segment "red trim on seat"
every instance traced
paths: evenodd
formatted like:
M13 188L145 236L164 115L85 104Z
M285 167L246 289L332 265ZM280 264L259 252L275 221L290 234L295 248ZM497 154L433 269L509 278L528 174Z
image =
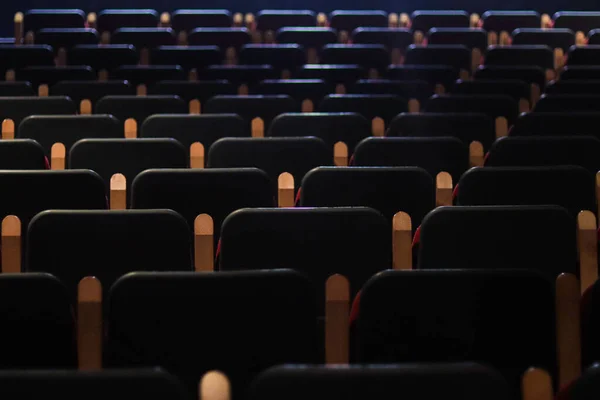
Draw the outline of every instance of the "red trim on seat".
M454 189L452 195L453 204L455 203L458 196L459 190L459 185L458 182Z
M300 187L297 192L295 200L295 202L294 206L297 207L298 207L300 202L301 196L301 192L302 188Z
M413 249L419 245L420 241L421 226L419 226L415 232L412 243L412 247Z
M359 315L360 303L361 291L359 291L355 297L351 308L349 322L350 326L354 325L358 319Z
M51 170L50 163L47 156L44 156L45 169L47 170Z

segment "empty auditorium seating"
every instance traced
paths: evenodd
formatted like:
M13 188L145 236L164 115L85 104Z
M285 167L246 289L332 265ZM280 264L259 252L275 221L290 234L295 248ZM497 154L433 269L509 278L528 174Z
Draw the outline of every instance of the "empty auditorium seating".
M121 28L138 27L155 27L158 25L159 19L158 13L154 10L148 9L107 9L98 13L96 22L98 31L102 33L106 32L111 33Z
M40 95L47 95L48 93L48 88L45 89L45 93L38 87L41 85L52 86L62 81L70 80L77 81L88 81L96 79L96 74L90 67L84 66L62 66L60 67L29 67L21 69L16 72L16 76L17 80L26 81L30 82Z
M68 154L71 148L78 140L95 138L100 139L109 139L124 138L124 134L123 125L115 118L109 115L84 115L62 116L54 115L46 116L36 115L25 118L19 126L18 131L17 138L22 139L31 139L37 141L43 148L46 156L50 157L52 152L52 148L55 144L60 143L65 147L65 153Z
M572 48L568 53L568 57L567 64L571 66L572 65L596 65L600 64L600 46L596 45L590 45L586 46L577 46Z
M535 11L511 11L495 10L493 11L487 11L482 14L482 26L488 33L489 42L492 45L500 43L506 45L511 34L515 29L524 28L541 28L541 16Z
M317 25L316 15L313 11L307 10L261 10L256 16L257 29L262 32L275 31L285 27L312 27Z
M535 112L543 112L547 113L552 112L596 112L600 111L597 104L600 96L595 95L573 94L544 94L536 104L533 110Z
M76 298L78 284L85 277L96 277L102 285L105 297L113 283L125 274L135 271L193 271L191 252L192 233L185 220L175 212L168 210L128 210L126 211L48 211L40 213L31 221L27 235L26 263L24 268L25 272L40 272L49 273L58 278L66 287L74 302Z
M528 112L531 98L531 87L524 81L513 79L492 79L488 80L484 79L477 80L458 80L448 91L453 94L472 95L503 95L508 96L519 103L519 112Z
M255 400L259 399L274 400L284 395L292 400L298 400L311 396L321 399L327 398L334 393L348 399L353 396L375 396L382 399L419 396L426 398L433 398L443 396L456 396L466 400L475 400L482 397L499 400L507 397L506 381L493 369L472 363L454 363L433 365L424 363L420 364L403 363L381 366L364 366L356 365L333 368L324 366L282 366L269 369L263 373L255 380L250 393L250 399ZM316 386L320 389L314 394Z
M598 67L594 65L573 65L564 67L560 74L560 79L564 81L571 80L593 79L597 79L600 71Z
M383 72L390 63L390 55L383 45L357 44L348 45L342 44L331 44L323 47L320 58L320 62L324 64L350 64L359 65L367 69L372 69L376 72L370 72L370 75L377 75L380 71Z
M388 24L388 17L386 12L379 10L369 11L337 10L330 13L329 18L330 26L339 31L344 31L351 32L355 29L361 27L386 27Z
M280 79L280 73L269 65L212 65L205 69L202 75L202 79L207 80L226 80L238 87L238 94L248 94L248 89L253 90L261 81L269 79ZM241 85L246 85L245 89L240 88Z
M307 64L297 70L294 78L303 79L322 79L328 82L339 84L350 84L356 81L367 77L367 73L364 69L357 65L342 65L320 64Z
M98 101L95 106L95 113L100 114L110 114L114 116L122 122L131 118L135 120L140 125L148 116L159 113L163 113L184 114L188 113L188 106L184 103L182 99L176 96L167 96L153 95L151 96L105 96Z
M411 15L411 28L415 31L426 33L432 28L442 28L469 27L470 22L468 13L460 10L416 10Z
M68 63L71 65L87 65L97 71L105 70L109 71L123 65L134 65L138 63L138 56L134 47L130 45L79 45L68 51Z
M483 51L484 52L487 47L487 36L485 31L481 29L471 28L436 28L429 29L427 43L433 45L463 45L472 50L475 49L479 50L479 57ZM480 59L475 61L479 64Z
M594 29L600 27L600 14L596 12L566 11L560 11L553 15L554 28L566 28L570 29L581 37L578 40L578 44L583 44L586 36L589 31Z
M456 138L448 137L388 137L384 138L366 138L356 146L353 158L354 166L380 166L384 167L401 166L416 166L425 169L432 177L436 177L440 172L448 172L452 178L453 182L457 182L460 177L469 167L469 147Z
M293 70L304 64L306 57L302 48L296 44L274 44L270 45L260 44L249 44L242 47L239 58L241 64L252 65L270 65L281 73L284 70L288 70L288 75Z
M14 128L19 126L22 120L31 115L74 115L76 112L76 107L70 98L62 96L57 96L53 97L4 97L0 98L0 120L10 119L14 125L13 128L13 138L14 136Z
M210 65L219 64L223 58L219 48L216 46L160 46L151 50L150 57L151 63L157 65L178 65L187 71L194 69L202 69Z
M435 186L433 178L424 169L412 167L320 167L309 172L302 181L302 188L299 206L307 207L333 207L356 206L370 207L382 213L391 222L397 212L403 212L410 216L414 229L419 226L424 216L435 207ZM412 193L407 197L406 192Z
M510 136L553 136L576 135L582 135L599 137L595 128L596 124L600 122L600 113L590 112L579 112L575 113L561 112L554 112L550 113L530 113L522 114L518 119L510 132Z
M413 43L413 36L409 29L401 28L386 28L364 27L362 28L358 28L353 31L352 38L353 43L358 44L369 44L373 45L380 44L385 46L391 53L393 49L398 49L402 54L405 53L406 48Z
M269 176L272 183L276 185L281 174L286 172L292 175L295 186L299 187L305 174L314 168L322 166L333 165L333 152L322 140L314 137L292 138L281 138L269 137L267 138L224 138L213 143L208 154L207 168L216 168L256 167L266 172Z
M582 374L582 376L560 392L556 397L561 400L566 399L581 400L589 396L597 396L599 384L598 386L599 379L598 375L599 371L599 366L595 364L586 369Z
M20 140L5 140L0 143L0 169L7 170L42 170L47 168L44 150L39 143L33 140L25 139Z
M242 46L251 42L251 38L250 34L246 28L215 28L196 28L188 35L188 45L217 45L224 53L228 48L232 48L238 51Z
M553 49L560 49L565 55L574 44L575 46L575 35L570 29L554 29L550 30L539 28L519 28L514 31L512 35L512 43L515 45L545 45Z
M164 46L175 45L176 43L175 32L170 28L121 28L116 30L111 37L111 43L116 44L131 44L139 50Z
M320 305L324 299L325 281L333 274L342 274L350 281L350 294L355 294L370 276L392 266L392 243L389 239L392 224L380 213L368 208L348 208L254 209L244 209L231 214L223 223L221 241L221 249L218 268L222 271L240 270L273 269L281 268L283 264L290 268L300 271L310 278Z
M171 14L171 24L176 33L183 32L189 32L199 27L220 27L224 28L232 26L232 16L230 11L221 9L179 9Z
M450 66L456 70L461 71L471 71L471 52L467 47L459 45L434 45L422 46L410 45L407 51L406 56L405 63L411 65L443 65Z
M109 75L110 79L127 81L134 85L149 85L161 81L170 80L175 81L180 80L184 80L186 77L184 70L179 66L173 65L174 66L142 65L136 65L134 66L121 66L113 70Z
M97 32L95 29L87 28L45 28L36 32L34 40L36 44L47 45L51 46L56 52L60 49L70 50L73 47L79 45L96 45L99 41L99 37Z
M288 95L297 102L302 104L302 112L313 112L315 107L327 95L335 92L335 86L320 79L290 79L286 80L265 80L260 83L255 91L259 94L273 95L280 94ZM310 101L310 105L307 101L306 100Z
M79 81L63 80L50 87L49 94L52 96L69 96L80 108L80 114L90 114L98 100L105 96L130 96L135 95L135 87L131 86L128 82L122 81ZM89 104L82 105L83 100L89 100Z
M435 90L442 93L454 83L459 77L459 71L450 66L438 65L393 65L388 68L387 75L390 79L403 81L410 80L420 80L425 81L435 86Z
M592 80L584 80L575 79L571 80L564 80L554 81L547 85L545 92L547 94L584 94L588 95L600 93L600 81Z
M550 47L542 45L514 45L510 46L491 46L486 53L485 61L485 65L510 66L535 66L541 68L546 71L554 69L554 54Z
M537 273L529 271L505 271L439 270L435 271L388 271L377 275L367 283L362 293L357 325L358 359L362 363L423 362L438 360L457 361L475 359L497 368L508 381L509 389L513 396L519 392L522 374L533 364L549 371L556 371L555 300L553 283Z
M85 21L85 15L83 11L79 9L32 9L24 13L24 32L38 32L43 29L50 28L83 28Z
M27 96L33 96L36 94L31 84L28 82L2 81L4 82L0 82L0 96L4 97Z
M160 365L183 380L190 398L197 393L199 380L206 371L222 370L231 382L232 396L243 396L253 378L266 368L285 363L316 363L320 362L317 344L317 310L311 285L303 276L291 271L256 271L212 274L177 273L137 273L121 278L113 287L109 296L108 327L106 350L107 367L129 367L141 365ZM198 323L197 315L202 315L203 323ZM290 340L295 346L289 346Z
M395 95L408 100L408 107L410 112L418 111L426 104L428 100L434 93L434 85L424 80L406 80L370 79L359 80L347 88L348 94L382 94Z
M72 314L73 304L64 286L59 280L48 274L34 273L30 274L0 274L0 316L11 328L2 330L0 337L10 344L3 352L1 364L3 370L10 369L20 370L33 369L68 369L76 367L77 361L75 334L75 322ZM23 393L20 388L18 392ZM7 397L11 396L6 392Z
M232 84L225 80L195 81L178 81L164 80L155 83L148 88L148 93L154 95L175 95L180 97L189 105L190 113L196 114L200 112L204 104L211 98L218 95L234 95L238 93L238 89ZM196 101L199 108L195 108L194 103Z
M12 370L0 372L0 393L7 399L15 399L20 395L31 397L36 397L43 393L52 396L59 396L72 397L84 392L91 399L100 399L119 395L134 396L142 396L157 400L166 397L181 400L186 398L185 390L179 379L159 368L140 368L138 369L131 369L96 371L55 370L35 371L16 371Z
M19 46L2 44L0 47L0 70L4 76L7 71L19 69L30 66L49 66L54 65L52 48L45 45L39 45Z

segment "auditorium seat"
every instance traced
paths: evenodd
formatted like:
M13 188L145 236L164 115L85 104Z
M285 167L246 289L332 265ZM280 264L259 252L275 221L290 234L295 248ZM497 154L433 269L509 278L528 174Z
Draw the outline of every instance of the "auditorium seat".
M200 75L201 79L206 80L226 80L235 85L238 89L238 93L245 94L252 90L262 81L268 79L279 79L280 77L276 70L269 65L213 65L208 67Z
M577 41L579 45L585 44L585 38L588 32L596 28L600 28L600 13L592 11L558 11L553 16L553 28L567 28L576 33Z
M591 45L599 45L600 43L600 29L592 29L588 34L588 44Z
M299 207L346 207L357 206L370 207L380 212L391 223L396 213L403 212L409 215L414 231L419 226L424 216L435 207L435 184L432 176L423 169L414 167L318 167L307 173L302 181Z
M595 175L600 169L600 141L597 137L569 135L571 136L513 136L500 139L494 142L488 153L485 166L545 166L576 165L581 166Z
M565 55L574 44L575 46L575 34L569 29L563 29L523 28L519 28L512 32L512 45L545 45L553 49L560 49Z
M333 165L333 153L323 140L314 137L284 138L269 137L265 138L239 138L227 137L214 142L208 153L207 168L229 168L252 167L258 168L267 173L275 191L278 185L278 180L281 174L286 172L292 175L295 188L300 187L303 177L315 167Z
M317 313L312 286L305 277L292 271L257 271L228 273L136 273L121 278L113 287L109 296L108 326L106 350L106 363L108 368L119 368L143 365L161 365L182 380L187 389L186 398L194 398L198 392L198 383L203 374L212 370L222 371L230 379L232 396L243 397L253 379L266 368L285 363L319 363ZM201 315L202 323L197 320Z
M550 47L542 45L512 45L510 46L490 46L487 51L485 57L485 65L504 66L533 66L538 67L545 71L548 77L554 78L554 53Z
M303 49L298 44L249 44L242 47L239 57L240 64L251 65L270 65L281 74L286 70L284 78L289 77L291 71L306 63L306 56Z
M427 271L386 271L374 277L366 284L362 293L357 323L358 361L363 363L418 362L456 362L476 359L498 369L508 383L510 398L519 398L522 374L533 365L555 374L557 361L556 350L555 284L534 271L508 271L432 270Z
M353 161L355 166L408 167L419 167L425 169L432 177L436 177L441 171L449 173L454 183L458 182L461 176L469 167L469 151L468 146L456 138L448 137L394 137L376 138L372 137L363 140L356 146Z
M309 62L317 62L317 54L323 46L337 42L337 37L336 32L332 28L320 27L285 27L278 30L275 38L277 43L297 44L303 47L307 53L307 58Z
M115 174L122 174L125 179L125 192L128 193L132 183L137 175L148 169L157 168L187 168L189 164L188 159L188 152L181 143L169 138L161 138L130 139L120 138L118 139L84 139L77 142L73 145L69 153L69 160L68 164L70 169L87 169L95 171L104 181L107 192L111 200L111 208L119 208L126 205L122 202L113 206L113 197L111 191L112 187L111 182Z
M449 136L459 138L464 144L469 145L475 141L480 142L484 150L488 149L495 139L495 125L493 120L484 114L470 113L405 113L399 115L392 121L385 136L397 136L430 137Z
M525 112L529 111L530 107L531 90L529 85L524 81L513 79L480 79L476 80L458 80L449 90L450 94L467 95L501 95L508 96L519 103L519 112Z
M469 15L466 11L458 10L416 10L411 15L411 28L415 33L420 32L424 35L432 28L468 28L470 24L470 19Z
M383 45L379 44L374 45L352 44L331 44L323 47L320 58L320 62L324 64L348 64L359 65L369 71L370 78L376 78L383 73L390 63L390 54Z
M151 85L161 81L169 80L174 81L181 81L186 79L187 77L184 70L179 65L123 65L111 71L109 75L109 79L116 80L127 81L133 85Z
M586 46L578 46L572 47L568 54L567 65L570 66L587 65L591 65L596 66L600 64L600 45L588 45Z
M48 211L40 213L31 221L27 235L27 243L25 272L49 273L58 278L66 287L72 302L76 301L78 284L85 277L95 277L101 282L103 290L103 298L107 297L111 286L122 276L131 272L148 271L193 271L191 252L192 233L183 217L171 210L123 210L121 211Z
M543 274L553 283L561 273L569 273L579 276L575 219L564 208L556 206L454 206L438 208L427 215L424 219L420 229L419 244L418 269L439 269L441 265L449 269L479 269L492 270L508 269L535 270Z
M184 114L188 114L188 107L182 99L176 96L168 96L152 95L150 96L106 96L102 98L96 103L95 110L95 114L110 114L114 116L123 123L128 119L133 118L140 126L146 118L154 114L165 113Z
M329 14L329 22L331 27L339 32L344 31L351 33L355 29L361 27L388 27L388 15L386 12L379 10L335 10Z
M549 204L558 205L566 208L573 217L577 216L581 210L596 212L595 175L581 167L571 166L559 166L555 167L496 167L474 168L468 171L461 177L456 201L458 205L472 206L487 205L545 205Z
M215 45L219 47L223 53L229 48L232 48L238 50L243 46L251 42L251 38L250 34L246 28L196 28L188 35L188 45Z
M87 114L91 113L96 103L104 96L131 96L135 95L136 89L125 81L81 81L63 80L51 86L49 92L50 96L68 96L79 106L81 114ZM86 99L90 103L85 105L85 111L81 103Z
M538 99L546 86L546 72L541 68L534 66L514 66L486 65L480 67L474 72L474 81L483 80L520 80L525 82L530 85L531 96L530 101L532 107Z
M4 219L7 215L15 215L20 219L22 233L26 232L30 220L38 213L50 209L85 210L106 209L107 205L103 181L97 174L91 171L72 170L68 171L0 171L0 186L4 195L0 198L0 217Z
M24 13L24 17L23 21L25 33L30 32L36 33L43 29L52 28L83 28L85 23L85 13L79 9L31 9Z
M533 110L533 112L543 112L547 113L554 112L600 112L600 95L574 94L543 94L539 100Z
M472 50L476 49L479 50L479 58L484 53L487 48L487 36L484 30L476 28L439 28L435 27L427 31L427 45L462 45ZM477 62L479 66L480 60L478 59L473 61L473 63Z
M2 44L0 47L0 71L4 77L7 71L21 69L30 66L49 66L54 65L54 56L52 48L46 45L34 45L22 46L18 45Z
M404 112L408 112L408 101L398 96L392 95L356 95L352 94L344 95L334 95L327 95L321 102L318 108L319 112L355 112L360 114L372 122L372 133L376 136L383 136L386 128L394 117L399 114Z
M560 74L560 80L564 81L577 80L596 80L600 79L600 65L568 65L563 68Z
M4 121L3 126L4 128L5 119L10 119L14 125L13 130L18 127L22 120L31 115L74 115L76 112L76 107L70 98L62 96L55 96L51 97L0 97L0 120Z
M320 64L307 64L298 69L295 74L292 74L292 77L298 79L321 79L327 82L336 84L337 85L348 85L353 83L360 79L363 79L367 77L367 72L358 65L342 65Z
M275 32L284 27L313 27L317 25L317 20L315 12L310 10L294 10L266 9L258 12L256 16L257 30L264 33L270 32Z
M176 45L176 40L175 33L172 28L156 27L150 28L119 28L111 35L111 44L131 44L140 51L143 49L149 49L163 46Z
M102 34L105 32L112 33L121 28L134 28L132 27L148 28L157 27L159 23L159 16L156 10L146 9L106 9L101 11L97 15L97 19L96 24L98 32Z
M64 285L56 278L48 274L31 273L33 274L0 274L0 317L10 329L2 329L0 337L7 345L0 360L2 370L16 370L63 369L71 369L77 367L77 360L75 334L76 330L73 312L73 304ZM25 388L19 388L13 395L24 393ZM9 393L4 393L3 396L10 397Z
M515 29L524 28L541 28L541 18L538 12L534 11L513 11L496 10L492 11L487 11L482 14L482 26L488 33L489 45L503 44L507 44L511 34Z
M68 61L69 65L88 65L97 71L104 70L111 70L123 65L134 65L138 63L138 56L133 46L129 45L80 45L74 47L68 54Z
M419 80L425 81L435 86L436 93L443 92L451 86L459 77L459 71L450 66L436 65L393 65L388 68L387 75L388 78L394 80L406 81Z
M162 138L166 137L173 138L180 142L190 153L193 143L201 143L204 149L204 155L207 155L213 143L221 138L230 137L251 137L251 133L249 128L245 121L239 116L235 114L204 114L196 115L156 114L147 118L141 127L141 138ZM193 164L192 167L198 167Z
M358 28L353 31L352 36L352 42L355 44L369 44L374 45L379 44L384 45L393 56L394 49L395 50L399 51L401 55L405 54L407 47L413 43L413 36L410 30L405 28L374 28ZM396 63L399 63L400 59L395 59Z
M596 339L600 329L598 322L598 300L600 295L598 293L599 281L597 281L582 295L581 309L581 324L582 364L584 368L591 367L597 369L600 349ZM557 397L561 400L567 400L571 399L576 400L583 399L583 396L594 396L597 391L597 376L594 371L593 378L584 372L581 380L570 385L565 391L567 395L563 397ZM590 387L594 382L594 390Z
M177 9L171 15L171 24L176 33L183 32L190 32L197 28L202 27L227 28L232 26L232 16L230 11L223 9Z
M61 143L65 148L65 154L68 155L71 148L76 142L82 139L87 139L96 138L101 139L124 138L123 124L119 122L116 118L110 115L71 115L67 116L51 115L46 116L38 115L34 115L24 119L18 128L17 138L22 139L30 139L34 140L40 144L44 150L45 155L49 158L52 154L52 147L57 143Z
M495 129L496 137L502 137L508 135L508 130L515 122L519 113L518 103L506 95L461 95L452 94L448 95L434 95L428 102L424 112L443 113L479 113L487 115L495 121Z
M138 368L132 369L93 371L55 370L22 371L14 370L0 371L0 395L7 400L16 400L21 396L34 398L43 394L54 397L73 398L83 394L90 400L100 400L108 397L123 396L131 397L142 396L150 400L157 400L165 398L176 400L187 400L186 394L181 382L177 378L160 368Z
M405 63L409 65L447 65L461 72L461 76L466 76L471 69L471 52L467 47L459 45L435 45L421 46L411 45L408 49L406 55Z
M0 84L0 97L23 97L34 96L37 94L34 90L30 82L2 81Z
M332 274L341 274L347 278L350 284L350 299L371 276L392 266L391 222L378 212L372 209L360 207L352 208L299 208L243 209L231 214L223 223L219 264L219 271L271 269L279 269L283 265L306 275L314 288L320 315L324 314L325 283Z
M257 94L268 95L286 95L291 97L297 102L302 104L302 112L312 112L324 97L331 93L335 93L335 86L319 79L303 79L299 80L293 79L288 80L265 80L261 82L255 90ZM304 102L307 100L311 103Z
M34 40L36 44L47 45L51 46L56 51L62 48L63 49L68 50L77 45L97 45L99 41L98 33L95 29L87 28L45 28L36 32Z
M572 95L595 95L600 94L600 79L596 80L592 80L576 79L570 80L560 80L554 81L547 85L546 88L545 93L551 95L558 95L556 94L565 95L565 94Z
M238 168L236 169L156 169L144 171L133 181L131 193L131 209L153 209L160 208L171 209L181 214L193 229L196 217L201 214L207 214L213 219L214 250L216 250L216 241L219 237L223 220L233 211L246 207L275 207L275 195L272 183L266 173L255 168Z
M333 368L326 366L306 366L288 365L271 368L263 372L255 381L249 395L249 400L275 400L284 396L290 400L299 400L311 397L317 400L325 400L335 395L343 398L364 397L375 397L382 400L399 398L410 399L432 399L446 396L468 400L477 400L484 398L491 400L503 400L508 398L506 381L495 370L489 367L473 363L442 363L438 364L418 363L404 363L381 366L367 365L337 366Z
M28 67L16 71L16 76L17 80L30 82L35 90L36 88L40 95L48 95L48 91L49 87L66 80L79 81L88 81L95 80L97 77L96 73L88 66L44 66L42 67ZM40 85L46 85L43 94L40 91Z
M42 170L47 168L44 151L40 144L33 140L25 139L20 140L6 140L0 141L0 170Z
M408 80L404 81L398 80L376 79L367 79L365 80L359 80L348 88L348 94L366 94L370 95L379 94L396 95L408 100L409 112L420 111L434 93L434 85L422 80Z
M288 113L282 114L274 119L266 136L281 137L293 137L314 136L322 139L334 150L336 143L341 142L346 145L349 157L351 155L355 147L361 140L371 136L371 123L365 117L360 114L352 112L346 112L342 113Z
M220 49L216 46L159 46L151 51L150 58L152 64L159 65L178 65L188 72L193 69L202 70L210 65L220 64L223 58Z
M210 98L219 95L233 95L237 94L238 90L234 85L225 80L195 81L188 81L180 80L176 81L170 80L162 80L148 87L148 94L155 95L176 95L183 99L190 107L190 113L194 113L201 112L201 109ZM194 110L193 101L198 101L200 109Z
M259 95L237 96L220 95L214 97L207 102L204 111L206 113L220 114L221 113L234 113L239 115L244 118L248 126L253 128L252 132L254 137L264 137L264 133L268 130L272 120L280 114L288 112L300 112L300 105L289 96L281 95ZM262 121L262 125L255 119L259 117Z
M526 113L521 115L508 135L513 136L548 136L581 135L592 136L600 138L596 128L600 122L600 113L588 112L579 112L575 113L561 112L555 112L551 113Z

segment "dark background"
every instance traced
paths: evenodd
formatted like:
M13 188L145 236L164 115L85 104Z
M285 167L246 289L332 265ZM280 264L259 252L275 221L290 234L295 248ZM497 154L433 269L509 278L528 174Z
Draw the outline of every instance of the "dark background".
M34 8L80 8L86 12L97 11L107 8L153 8L159 12L172 11L178 8L224 8L236 12L256 12L262 9L311 9L317 12L327 12L337 9L380 9L390 12L411 12L416 9L462 9L472 12L482 13L487 10L498 10L505 9L522 10L527 9L550 14L562 10L595 10L600 9L600 5L590 0L579 0L576 4L569 0L530 0L526 2L515 0L489 0L482 2L471 0L454 0L450 3L446 0L423 0L416 2L405 2L385 0L270 0L150 0L145 1L133 0L56 0L51 2L47 0L1 0L3 9L0 13L0 36L13 36L13 16L18 11L24 11Z

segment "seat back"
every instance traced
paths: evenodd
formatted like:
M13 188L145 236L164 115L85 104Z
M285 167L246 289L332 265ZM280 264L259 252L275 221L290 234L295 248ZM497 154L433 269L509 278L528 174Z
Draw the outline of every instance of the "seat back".
M110 73L110 79L129 81L133 85L147 85L154 84L160 81L182 81L186 79L185 71L179 65L168 65L164 66L156 65L131 65L127 66L122 66L115 69Z
M249 32L246 28L203 28L195 28L188 36L188 44L193 45L216 45L224 52L229 48L239 49L243 46L251 42L251 36Z
M23 21L24 25L24 32L37 32L43 29L50 28L83 28L85 21L85 13L79 9L32 9L25 12Z
M432 28L465 28L469 27L470 21L469 15L466 11L458 10L416 10L411 15L411 28L415 31L420 31L424 33L428 32Z
M231 12L229 10L221 9L177 9L171 15L171 21L173 29L177 32L189 32L199 27L219 27L224 28L231 27L233 20Z
M44 150L39 143L33 140L25 139L21 140L5 140L0 142L0 170L42 170L47 168L47 160L45 157Z
M50 95L55 96L68 96L77 104L81 105L81 101L86 100L90 100L92 108L103 96L135 96L136 88L125 81L81 81L63 80L50 87Z
M515 30L512 34L513 39L512 44L517 45L545 45L553 49L561 49L565 54L575 43L575 34L569 29L553 29L549 30L541 28L520 28Z
M471 52L467 47L460 45L432 45L424 46L410 45L407 51L405 63L411 65L447 65L452 67L456 70L462 70L469 71L471 68Z
M157 11L149 9L105 9L98 13L97 18L97 28L99 32L109 32L111 33L121 28L134 27L156 27L159 22L159 16Z
M285 10L268 9L259 11L256 16L257 28L261 32L276 31L281 28L288 27L313 27L317 25L317 20L315 12L310 10Z
M44 67L29 67L21 69L16 72L16 79L30 82L35 90L36 88L38 93L42 92L38 86L43 85L51 86L63 81L67 80L80 81L88 81L96 79L96 74L90 67L84 66L72 66L50 67L46 66Z
M289 96L299 103L301 103L305 100L310 100L312 104L312 109L327 95L335 92L335 86L320 79L289 79L285 80L266 80L261 82L256 89L257 94L270 95L285 95ZM307 105L303 103L303 111Z
M188 103L194 100L199 100L201 107L211 98L218 95L233 95L237 94L237 88L232 84L225 80L212 81L182 81L162 80L149 87L149 94L158 95L174 95L178 96Z
M76 112L76 107L70 98L62 96L57 96L53 97L0 97L0 120L10 119L14 122L14 126L18 127L22 120L31 115L74 115Z
M429 30L427 35L428 39L427 43L433 45L462 45L467 47L472 50L477 48L481 53L486 50L488 43L487 34L483 29L471 28L440 28L436 27Z
M404 81L409 80L422 80L436 86L436 90L448 88L459 78L459 71L451 66L437 65L393 65L388 68L387 74L389 79Z
M539 28L541 25L541 18L539 13L535 11L513 11L496 10L492 11L487 11L482 14L483 27L486 31L499 33L503 32L512 33L515 29L522 28Z
M78 45L71 49L68 54L68 61L70 65L87 65L98 71L103 70L111 70L123 65L134 65L138 63L138 56L135 49L132 45L127 44L125 45Z
M542 112L546 113L557 112L600 112L600 106L598 103L600 100L600 95L570 94L543 94L534 107L533 112Z
M344 10L336 10L330 13L329 17L330 27L339 31L344 31L351 32L355 29L361 27L386 27L388 24L388 16L386 12L379 10L366 11Z
M367 69L371 68L377 71L384 71L390 63L390 54L382 44L330 44L323 47L320 58L320 62L324 64L352 64L359 65Z
M212 65L221 63L223 56L218 46L207 46L161 46L154 48L151 52L150 57L152 64L159 65L180 65L184 70L188 71L192 69L202 69Z
M569 66L574 65L590 65L597 66L600 62L600 45L589 45L584 47L576 46L569 51L567 63Z
M95 29L89 28L45 28L36 32L34 39L36 44L47 45L51 46L56 51L61 48L66 49L70 49L77 45L97 45L99 41L98 33Z
M596 123L600 123L600 113L590 112L581 112L571 113L559 112L547 113L538 112L522 114L518 119L510 132L510 136L547 136L582 135L600 137L594 128Z
M479 113L484 114L495 120L502 118L506 119L507 123L506 128L513 125L518 115L519 111L518 103L511 98L505 95L458 95L453 94L449 95L435 95L429 100L425 109L426 112L443 113L447 112L452 113ZM504 134L508 133L505 130Z
M297 68L306 63L306 56L303 49L298 44L248 44L243 46L240 52L240 63L248 65L270 65L274 68L279 71L286 69L289 71Z
M359 95L349 94L347 95L329 95L324 98L319 106L319 112L353 112L361 114L366 118L371 121L375 118L380 118L387 124L400 113L408 112L408 105L407 100L398 96L390 95Z
M190 399L197 393L199 379L209 370L220 370L227 375L231 383L232 395L240 397L247 389L253 378L266 368L284 363L318 363L317 334L317 317L313 291L308 280L293 271L258 271L254 272L218 273L137 273L123 277L113 286L108 299L109 308L108 321L107 364L112 367L122 367L142 365L161 365L179 377L185 384ZM204 323L198 324L197 317L200 313Z
M485 65L508 66L534 66L544 69L542 70L554 69L554 53L550 47L543 45L513 45L511 46L490 46L487 51L485 59Z
M191 247L192 233L185 220L178 214L170 210L123 210L121 211L48 211L40 213L31 221L27 235L26 265L25 272L43 272L53 274L64 283L73 302L77 300L78 284L84 277L95 276L103 286L103 298L108 295L110 287L122 276L135 271L192 271Z
M294 77L300 79L321 79L334 84L350 84L360 79L366 78L366 71L358 65L352 64L348 65L316 64L307 64L298 69Z
M153 48L161 46L176 45L176 39L174 30L170 28L159 27L152 27L150 28L118 28L111 36L111 43L116 44L130 44L139 49L148 48Z
M99 100L95 107L95 113L100 114L110 114L114 116L122 122L130 118L134 118L140 126L146 118L152 115L161 113L184 114L188 114L188 107L178 96L166 96L152 95L150 96L106 96Z
M319 49L325 45L328 44L337 42L337 37L335 32L332 28L318 27L285 27L277 30L276 41L279 43L296 43L307 49L314 48Z

